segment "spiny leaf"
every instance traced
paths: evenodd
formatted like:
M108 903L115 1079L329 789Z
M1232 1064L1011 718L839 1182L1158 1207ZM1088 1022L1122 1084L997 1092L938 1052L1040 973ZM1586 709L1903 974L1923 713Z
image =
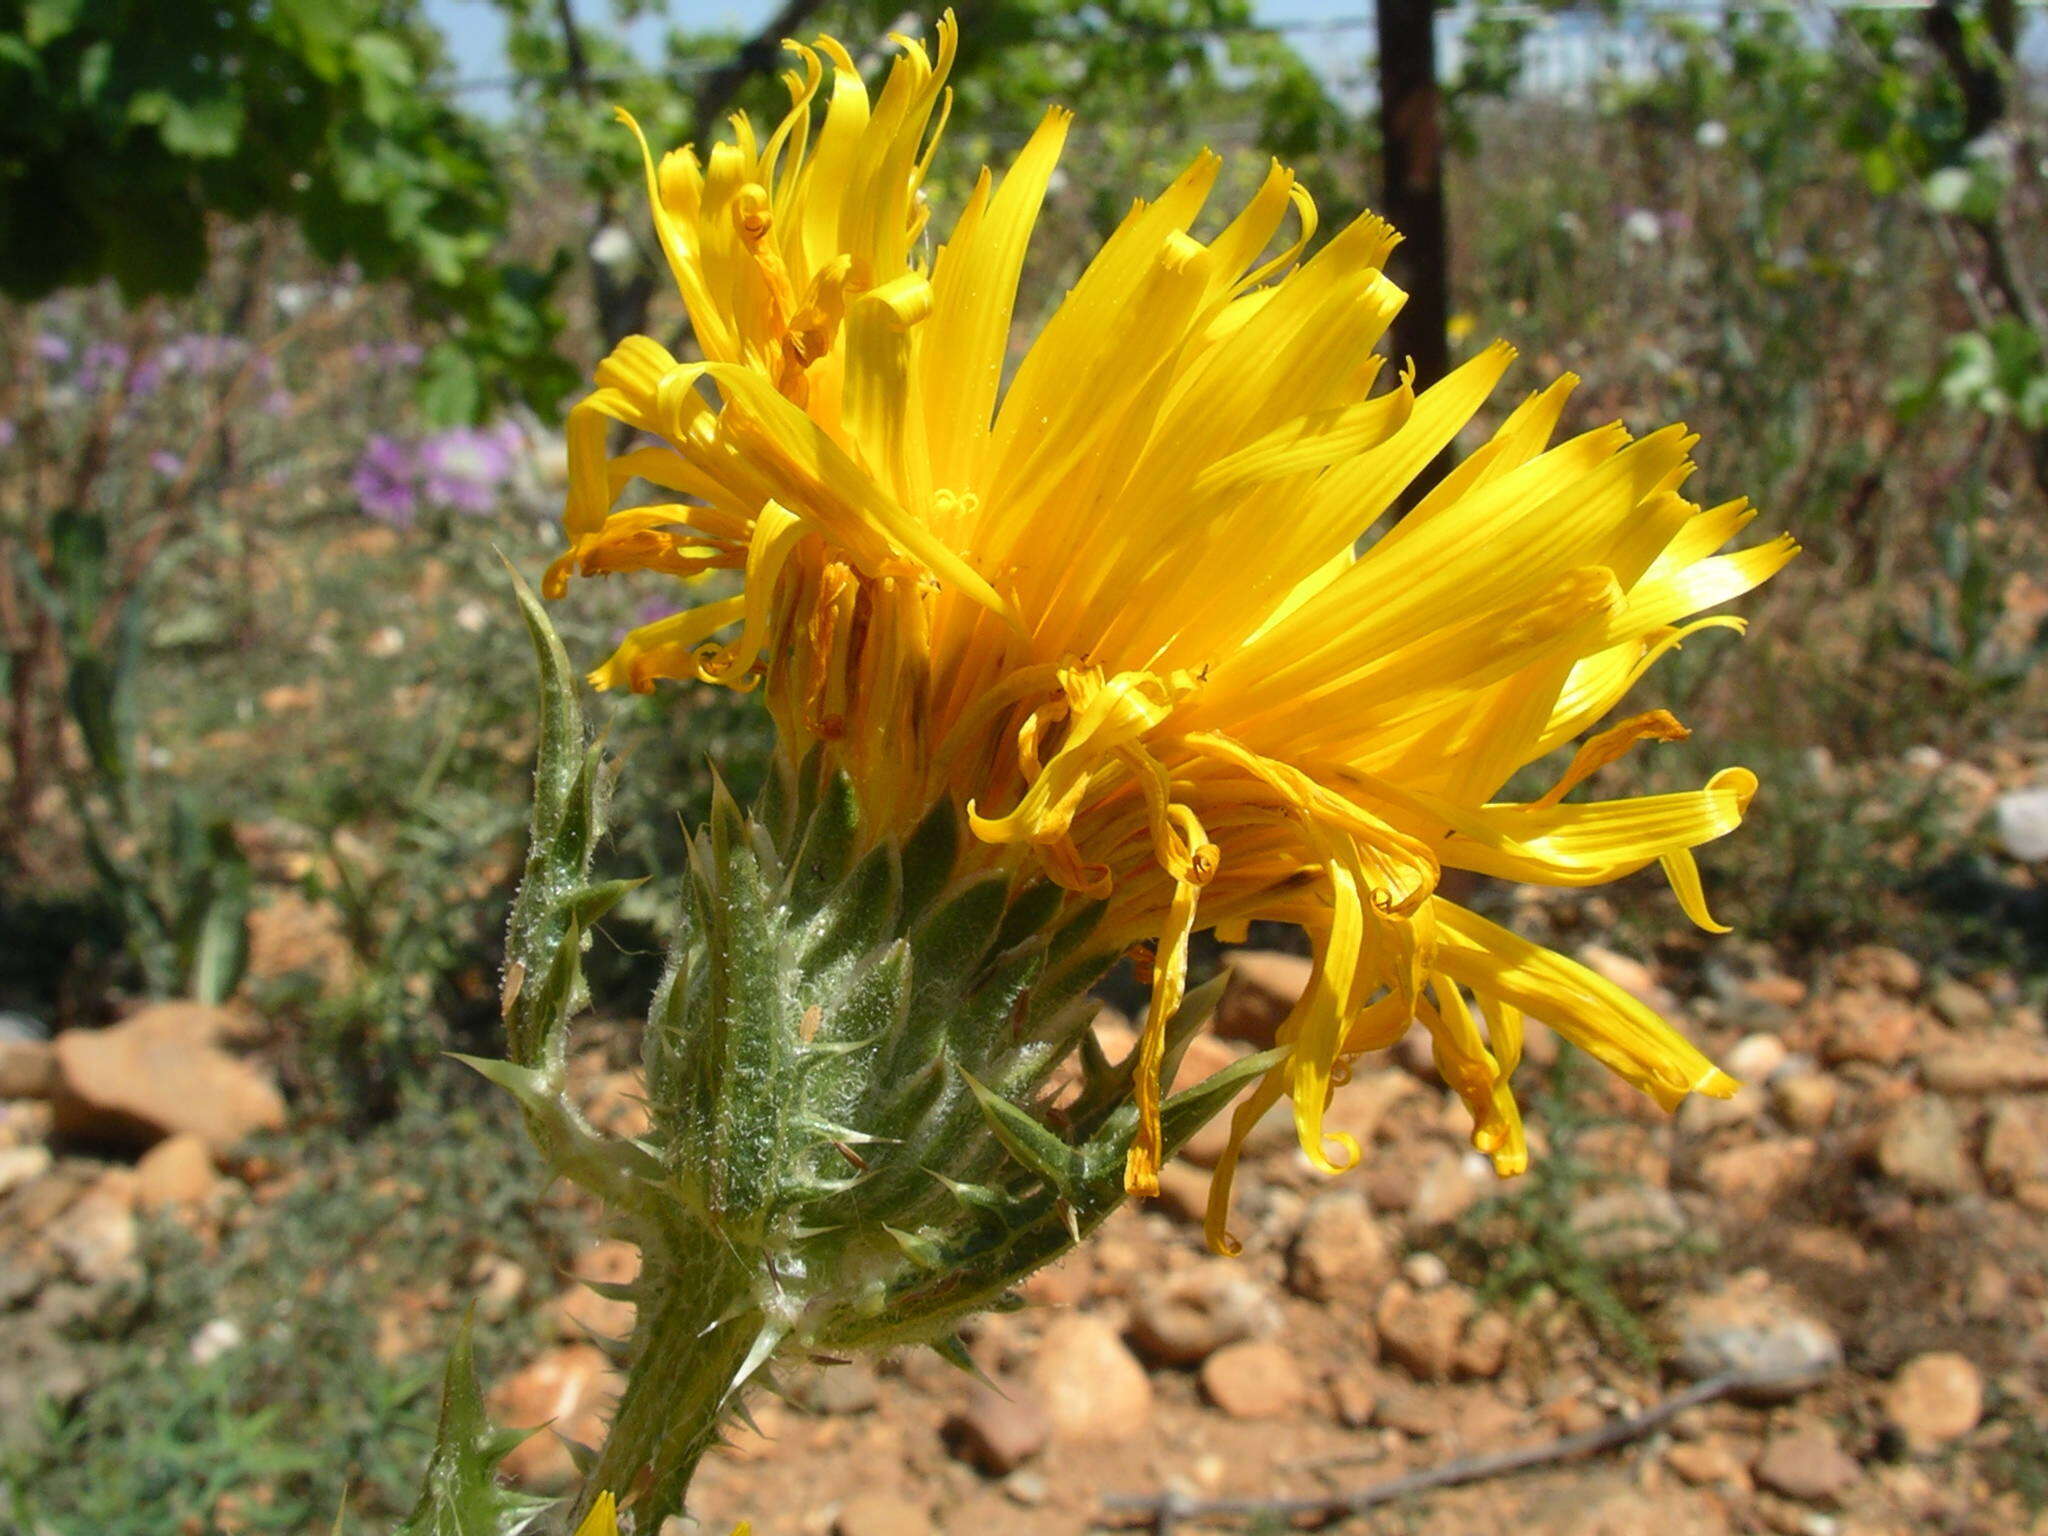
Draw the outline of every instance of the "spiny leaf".
M545 972L536 984L530 975L521 998L526 1002L520 1038L511 1043L515 1059L537 1067L560 1062L565 1053L567 1020L582 1002L581 956L583 939L581 926L571 917L564 926Z
M623 898L646 883L645 877L609 880L586 886L568 897L564 903L565 910L572 922L586 930L605 915Z
M1189 1088L1167 1098L1161 1108L1162 1140L1167 1155L1172 1155L1229 1103L1241 1089L1258 1079L1288 1057L1287 1048L1283 1047L1245 1057Z
M806 969L819 972L841 961L854 959L877 946L894 930L901 877L893 850L883 846L868 853L823 906L814 936L800 959Z
M797 809L794 776L778 754L771 765L753 806L753 819L764 829L776 847L787 847L790 843Z
M1007 1193L990 1185L953 1179L935 1170L926 1169L955 1199L968 1208L985 1213L1002 1211L1014 1203Z
M584 721L576 692L576 677L561 641L537 596L507 559L506 568L533 645L540 673L541 723L534 812L535 839L551 838L564 820L570 789L580 770L585 741Z
M920 991L935 985L957 986L978 969L980 962L992 947L1007 905L1007 878L996 873L977 879L949 897L920 924L912 934Z
M1134 1048L1123 1060L1099 1075L1092 1071L1085 1077L1083 1092L1068 1109L1069 1122L1084 1137L1091 1136L1106 1114L1128 1101L1139 1052ZM1167 1025L1161 1072L1162 1083L1170 1083L1195 1035L1209 1018L1229 981L1227 972L1189 991Z
M519 986L508 985L505 1022L512 1058L535 1065L576 1000L579 979L571 973L567 992L534 986L537 977L553 974L561 959L561 943L579 924L572 904L587 891L585 877L602 818L602 779L597 750L588 744L574 677L558 636L535 595L508 563L513 588L532 641L539 675L540 735L535 774L535 798L524 875L509 919L506 949L508 978L519 977Z
M979 1383L997 1391L995 1384L972 1356L965 1343L958 1334L949 1334L933 1342L930 1347L941 1359L975 1379Z
M921 1269L935 1272L946 1267L945 1256L940 1246L927 1237L885 1224L884 1229L908 1258Z
M1026 1112L990 1091L962 1068L961 1072L992 1132L1017 1161L1043 1178L1063 1195L1072 1188L1079 1162L1076 1152Z
M1052 881L1039 881L1029 886L1011 900L995 939L994 948L1005 950L1026 941L1040 938L1046 926L1058 912L1066 899L1066 892Z
M753 851L748 821L714 763L711 767L711 800L709 820L710 849L712 860L722 874L731 864L740 850Z
M568 1178L625 1211L639 1213L649 1203L649 1186L673 1186L661 1164L635 1142L597 1136L574 1114L559 1092L540 1072L507 1061L457 1054L453 1057L518 1098L536 1144L557 1174Z
M1230 981L1227 969L1200 986L1187 990L1180 1006L1169 1020L1160 1070L1161 1082L1170 1085L1175 1079L1185 1055L1202 1026L1214 1013Z
M1283 1047L1241 1058L1193 1086L1166 1099L1160 1111L1164 1156L1171 1157L1198 1131L1226 1107L1239 1092L1286 1058L1287 1050ZM1109 1115L1085 1146L1085 1185L1089 1200L1113 1199L1121 1191L1124 1164L1137 1123L1136 1107L1126 1100Z
M1047 946L1048 966L1057 965L1076 953L1085 940L1092 935L1108 907L1108 900L1099 900L1080 907L1056 929ZM1076 962L1088 970L1088 979L1083 985L1090 985L1109 965L1115 956L1107 955L1091 961Z
M397 1536L518 1536L533 1529L553 1501L533 1498L498 1485L495 1471L506 1453L527 1435L508 1436L488 1424L474 1367L471 1317L466 1316L451 1350L445 1373L438 1430L421 1497L398 1531Z

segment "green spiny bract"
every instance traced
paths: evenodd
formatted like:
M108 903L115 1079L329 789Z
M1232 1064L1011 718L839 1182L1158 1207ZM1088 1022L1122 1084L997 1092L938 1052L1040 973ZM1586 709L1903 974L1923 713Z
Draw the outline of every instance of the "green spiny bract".
M524 1432L496 1430L487 1422L473 1364L471 1319L465 1318L444 1372L442 1402L436 1444L419 1499L396 1536L520 1536L536 1528L551 1501L520 1495L497 1484L496 1473L501 1460L528 1435Z
M639 1279L616 1294L637 1304L635 1334L619 1346L628 1381L606 1444L591 1467L583 1507L603 1488L633 1499L642 1529L679 1507L692 1467L739 1404L739 1389L780 1358L923 1341L958 1359L950 1328L965 1314L1005 1304L1011 1286L1073 1245L1122 1201L1124 1163L1136 1123L1128 1062L1112 1066L1093 1045L1087 990L1115 957L1091 941L1100 911L1053 886L972 868L958 811L943 803L902 839L870 835L849 780L812 762L773 780L750 819L720 786L709 822L692 840L687 914L643 1033L649 1129L637 1140L599 1136L580 1117L563 1087L568 1021L585 1002L579 961L589 927L630 887L586 878L602 817L603 767L586 739L565 656L541 609L520 587L542 674L543 722L531 851L508 938L506 1013L511 1061L473 1063L520 1098L530 1131L556 1171L598 1193L643 1252ZM1255 1056L1166 1101L1162 1120L1170 1152L1271 1063ZM1170 1027L1167 1079L1214 996L1194 992ZM1046 1088L1062 1063L1079 1058L1079 1091L1056 1110Z
M692 1238L747 1256L755 1298L769 1324L806 1348L828 1352L939 1337L959 1314L996 1304L1019 1278L1066 1248L1121 1200L1123 1166L1135 1118L1117 1072L1098 1062L1094 1090L1057 1117L1041 1102L1047 1078L1077 1050L1094 1012L1085 992L1110 959L1088 945L1099 910L1067 911L1056 886L1013 891L1004 875L956 873L959 825L951 806L939 807L907 840L864 846L851 787L812 768L794 796L775 792L750 823L723 794L692 848L691 920L651 1014L645 1040L650 1131L641 1145L661 1163ZM1180 1041L1199 1018L1199 1002L1181 1018Z

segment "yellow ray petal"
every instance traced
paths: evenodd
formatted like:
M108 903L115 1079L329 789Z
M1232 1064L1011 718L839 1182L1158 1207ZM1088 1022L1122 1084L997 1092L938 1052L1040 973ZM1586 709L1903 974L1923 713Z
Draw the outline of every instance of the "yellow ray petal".
M1184 997L1189 941L1194 925L1199 888L1191 880L1179 880L1160 935L1153 968L1153 984L1133 1078L1133 1095L1138 1111L1138 1125L1127 1158L1124 1183L1128 1193L1150 1196L1159 1194L1159 1170L1163 1151L1160 1114L1161 1076L1167 1026Z
M733 642L702 657L699 676L736 683L744 679L760 653L772 621L771 607L784 566L804 539L813 535L803 521L771 500L760 511L746 558L741 635Z
M1659 709L1633 716L1594 736L1581 746L1561 777L1538 801L1538 805L1546 806L1558 803L1578 785L1603 768L1625 756L1641 741L1652 740L1669 743L1688 739L1692 733L1668 711Z
M1787 535L1733 554L1701 559L1661 577L1654 570L1629 593L1628 602L1612 616L1603 645L1635 639L1749 592L1777 573L1799 552L1799 545Z
M817 425L755 374L738 367L716 366L703 369L742 413L761 467L780 482L781 500L818 521L831 538L870 573L906 574L892 558L900 553L921 562L937 576L999 615L1014 616L1014 609L961 557L936 539L922 523L892 501Z
M933 482L957 492L975 488L989 435L1006 352L1017 286L1029 240L1072 119L1072 113L1056 107L1049 110L990 198L981 192L933 264L933 314L926 328L922 364Z
M1715 775L1703 790L1582 805L1491 805L1466 824L1492 838L1456 837L1442 848L1444 863L1505 879L1579 887L1619 879L1677 851L1690 849L1725 835L1737 828L1757 788L1756 776L1745 768L1728 768Z
M697 181L693 159L672 203L647 141L635 117L618 107L615 117L631 130L642 156L650 206L659 242L690 317L692 330L705 357L720 360L737 358L738 350L733 332L705 280L694 229L694 196Z
M656 679L663 677L715 680L704 673L696 648L722 627L742 619L747 598L738 596L675 614L630 631L606 662L587 676L592 687L601 690L624 686L636 692L650 692Z
M1538 1018L1671 1111L1691 1091L1726 1099L1739 1086L1646 1006L1584 966L1537 945L1448 901L1434 901L1441 942L1437 961L1445 973L1476 992L1501 999Z

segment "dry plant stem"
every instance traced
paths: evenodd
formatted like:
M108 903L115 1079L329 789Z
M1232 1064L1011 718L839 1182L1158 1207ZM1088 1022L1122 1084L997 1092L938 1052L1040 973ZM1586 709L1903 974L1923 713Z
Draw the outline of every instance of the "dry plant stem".
M1320 1528L1379 1506L1435 1490L1468 1484L1595 1454L1641 1439L1690 1409L1731 1396L1782 1387L1811 1379L1810 1373L1733 1372L1714 1377L1664 1399L1640 1413L1619 1418L1599 1427L1534 1446L1457 1460L1379 1483L1353 1493L1297 1498L1191 1500L1177 1494L1108 1496L1104 1507L1113 1512L1150 1512L1158 1536L1167 1536L1179 1520L1283 1518L1313 1522L1306 1528ZM1319 1464L1335 1466L1354 1458L1336 1457Z

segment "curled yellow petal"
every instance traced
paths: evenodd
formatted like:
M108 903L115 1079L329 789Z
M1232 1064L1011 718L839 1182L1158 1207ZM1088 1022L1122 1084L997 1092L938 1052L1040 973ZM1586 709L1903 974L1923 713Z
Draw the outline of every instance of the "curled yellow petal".
M720 680L706 671L697 648L720 629L743 618L747 598L741 596L719 601L660 619L630 631L609 659L589 674L590 686L602 690L624 686L635 692L649 692L658 678L693 678L706 681Z

